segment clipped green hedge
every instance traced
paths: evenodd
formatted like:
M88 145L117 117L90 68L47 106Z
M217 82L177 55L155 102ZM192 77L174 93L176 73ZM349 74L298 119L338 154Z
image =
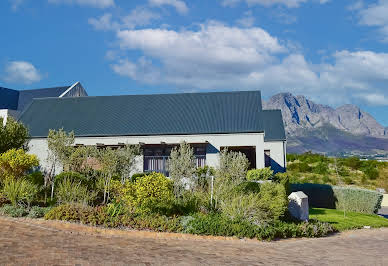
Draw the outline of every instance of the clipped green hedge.
M291 184L291 189L293 192L298 191L303 191L309 198L309 203L310 207L336 209L370 214L377 213L381 206L383 195L376 191L351 187L345 187L305 183L307 184Z

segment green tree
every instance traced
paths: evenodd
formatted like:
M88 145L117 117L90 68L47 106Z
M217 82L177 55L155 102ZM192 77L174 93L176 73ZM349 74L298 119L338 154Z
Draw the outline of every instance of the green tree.
M16 121L11 117L8 117L7 121L5 125L3 123L3 118L0 118L0 153L3 153L11 149L19 149L21 148L26 149L28 143L29 135L28 129L21 123Z
M74 141L74 132L68 133L62 129L58 130L50 130L48 136L47 140L48 148L48 155L47 160L49 164L49 168L45 175L45 186L51 185L51 199L53 199L54 193L54 178L57 172L57 168L64 167L69 161L70 156L72 152Z
M193 149L188 143L182 142L179 147L175 147L171 152L170 158L168 162L168 167L170 175L174 183L174 190L175 196L179 197L183 195L182 194L186 186L190 188L191 190L194 189L196 182L195 176L196 172L196 164Z

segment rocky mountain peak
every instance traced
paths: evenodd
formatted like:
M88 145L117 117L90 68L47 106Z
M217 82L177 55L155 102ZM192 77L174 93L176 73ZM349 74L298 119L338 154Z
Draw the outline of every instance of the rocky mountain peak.
M328 125L332 126L340 130L353 134L365 136L382 137L388 137L388 130L378 123L369 113L365 112L355 105L347 104L339 107L335 109L329 106L318 104L308 99L302 95L295 96L290 93L279 93L270 98L269 100L263 103L263 109L280 109L282 112L284 122L286 129L288 135L298 135L306 129L314 129Z

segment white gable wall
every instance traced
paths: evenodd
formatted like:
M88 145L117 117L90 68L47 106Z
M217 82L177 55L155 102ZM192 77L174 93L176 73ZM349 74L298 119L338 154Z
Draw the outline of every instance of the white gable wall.
M264 143L264 150L270 150L271 164L272 169L276 172L281 172L285 171L286 167L286 141L267 141L265 142Z
M117 145L118 143L135 144L143 143L148 144L161 144L161 142L168 144L173 144L185 141L188 143L205 143L207 140L209 147L206 156L206 164L215 167L218 165L218 152L221 147L246 146L252 146L256 147L256 164L257 168L264 168L264 133L241 133L239 134L214 134L192 135L171 135L149 136L126 136L104 137L75 137L75 144L92 145L99 143L107 145ZM47 142L45 138L35 138L30 140L29 147L29 153L38 155L43 170L48 168L47 159ZM277 159L283 156L283 150L277 148L272 152ZM143 171L143 160L138 160L137 170L139 172ZM273 146L278 147L275 143ZM282 154L275 154L279 152Z

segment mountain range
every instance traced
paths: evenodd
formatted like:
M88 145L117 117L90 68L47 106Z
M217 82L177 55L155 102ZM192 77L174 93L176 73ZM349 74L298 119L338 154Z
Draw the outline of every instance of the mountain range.
M263 102L263 109L280 109L282 113L288 141L287 148L289 153L300 153L309 151L331 155L343 155L345 156L352 155L381 156L388 155L388 128L379 124L373 116L362 110L358 106L349 104L334 108L326 105L318 104L308 99L304 96L295 96L290 93L281 93L273 96L267 101Z

